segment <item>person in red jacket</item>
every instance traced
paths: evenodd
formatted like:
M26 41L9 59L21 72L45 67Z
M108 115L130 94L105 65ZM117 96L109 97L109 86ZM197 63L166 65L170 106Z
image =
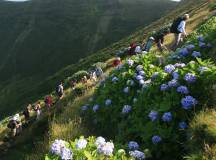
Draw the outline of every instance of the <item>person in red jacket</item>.
M50 112L52 104L53 104L52 99L53 98L49 95L45 97L45 101L44 101L46 106L48 110L48 112Z
M116 67L121 64L121 59L122 58L118 57L113 61L113 67Z

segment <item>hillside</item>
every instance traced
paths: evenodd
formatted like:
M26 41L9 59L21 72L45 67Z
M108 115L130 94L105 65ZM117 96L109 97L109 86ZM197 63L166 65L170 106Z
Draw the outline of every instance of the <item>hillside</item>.
M159 18L167 12L176 7L177 3L166 0L137 0L131 1L125 0L121 1L115 0L83 0L79 1L73 0L34 0L20 3L8 2L0 0L0 37L4 37L0 44L0 94L1 92L0 101L0 119L10 113L14 113L32 100L35 100L46 92L50 92L53 86L40 87L45 80L61 69L70 64L75 63L81 59L129 35L139 28L147 25Z
M30 143L37 143L39 147L36 147L37 154L30 155L27 159L40 159L48 148L48 143L52 143L57 138L62 138L65 140L70 140L78 137L81 135L89 136L90 135L100 135L104 136L108 139L112 139L115 143L115 147L120 148L125 148L128 140L136 140L140 145L146 156L154 159L161 158L173 160L173 156L179 156L186 155L186 152L182 152L182 146L176 145L176 138L178 139L179 133L174 130L179 119L190 122L187 116L193 118L193 114L189 114L185 117L182 111L177 108L180 96L175 93L173 88L167 93L158 92L157 88L163 83L168 81L171 77L167 74L162 73L164 66L170 63L180 62L174 59L167 59L166 64L160 65L157 64L157 58L153 54L136 56L129 59L134 61L135 65L130 67L127 60L123 69L112 72L105 82L106 86L101 86L87 90L85 95L78 97L72 94L70 88L66 92L66 98L55 106L66 106L62 113L56 112L52 120L48 122L49 128L47 129L45 124L47 124L46 117L37 124L33 125L30 129L27 129L15 144L16 144L9 152L5 158L10 159L15 156L24 158L26 153L31 151L27 147L32 148ZM190 93L199 100L199 108L203 105L208 107L214 105L214 98L210 98L214 92L210 86L214 84L215 72L215 68L212 62L193 59L195 62L188 63L192 57L187 57L180 60L188 65L183 69L179 68L178 72L181 78L179 82L183 83L183 75L187 72L192 72L196 74L198 82L193 85L189 85ZM133 79L133 75L137 64L142 64L146 77L146 81L156 71L160 73L159 78L150 85L150 90L141 90L141 94L136 97L139 102L132 104L133 108L131 116L119 117L118 112L120 112L124 103L131 103L135 93L133 90L140 86L135 82L136 86L131 88L129 96L124 93L125 84L129 86L128 78ZM164 124L158 122L155 126L162 138L166 137L165 142L160 145L161 151L154 155L156 148L149 143L149 137L155 130L152 125L146 125L147 119L142 116L146 114L152 109L159 109L161 116L163 112L168 110L172 106L176 106L171 109L174 114L174 121L163 128ZM211 45L215 46L215 19L213 18L202 26L188 38L184 47L192 43L195 45L195 50L201 52L203 59L216 57L214 56L215 47L208 49L199 49L197 38L198 35L208 35L204 42L211 42ZM207 125L212 125L216 122L210 118L215 116L213 112L208 118L209 111L202 110L194 119L191 125L189 134L194 134L198 135L202 133L207 137L203 141L209 140L209 135L214 136L214 128L203 130L198 126ZM204 149L202 141L195 139L189 142L189 147L184 147L192 154L188 158L210 157L214 157L214 147L211 146L214 144L214 137L211 137ZM209 11L210 6L208 4L201 5L197 4L196 6L185 8L184 13L189 8L192 17L189 23L189 30L192 30L205 21L212 14ZM99 103L99 111L95 113L89 108L86 112L80 111L81 107L87 103L92 107ZM149 30L155 29L154 26L160 29L160 24L167 24L170 15L149 26ZM208 72L204 72L206 78L198 69L199 65L210 67ZM111 98L111 107L104 107L104 101ZM112 80L114 75L120 80L117 84L113 84ZM129 38L134 37L141 40L140 31ZM47 136L42 143L39 139L43 137L43 133ZM87 101L91 96L95 97L93 102ZM120 42L116 47L112 47L114 50L122 45ZM148 27L144 29L146 34L148 31ZM202 149L206 152L202 156ZM168 44L171 39L169 39L165 42ZM124 42L125 46L130 42ZM155 98L153 104L151 98ZM202 89L198 91L197 86ZM174 139L168 140L170 136ZM180 136L181 142L184 138ZM176 13L183 11L183 8ZM81 65L86 64L85 60ZM205 123L202 121L205 116ZM179 55L179 50L175 54ZM203 91L208 94L203 95ZM173 99L171 104L170 98ZM201 145L196 148L197 144ZM65 70L69 70L71 66ZM182 134L184 129L180 131ZM45 134L49 131L49 135ZM92 138L88 140L94 141ZM73 151L77 150L73 147ZM179 150L177 154L175 150ZM167 150L168 147L172 150ZM152 154L149 154L149 149ZM164 101L164 103L157 103ZM90 61L86 63L92 63ZM138 122L144 122L142 124ZM171 132L166 131L167 129ZM19 145L20 149L17 148ZM125 131L124 133L120 131Z

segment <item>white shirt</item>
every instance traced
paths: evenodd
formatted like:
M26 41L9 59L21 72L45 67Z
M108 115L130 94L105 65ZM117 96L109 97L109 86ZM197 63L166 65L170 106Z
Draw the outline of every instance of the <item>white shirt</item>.
M182 20L178 26L178 31L182 33L186 34L185 28L186 24L186 21L183 20L183 22Z

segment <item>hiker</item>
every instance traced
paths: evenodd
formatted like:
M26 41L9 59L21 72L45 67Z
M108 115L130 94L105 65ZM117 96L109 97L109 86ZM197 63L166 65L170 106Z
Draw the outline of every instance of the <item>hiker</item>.
M85 84L86 84L88 79L87 78L85 75L81 80L82 83Z
M173 23L171 27L170 28L171 33L174 33L175 35L175 42L173 46L172 47L173 51L174 50L178 47L180 42L182 42L184 37L187 37L187 33L185 27L186 29L186 22L189 18L189 14L185 14L183 17L179 17L173 21Z
M45 103L46 108L47 107L48 112L52 111L51 110L51 106L53 102L52 103L52 98L49 94L48 96L46 96L44 101Z
M90 78L92 80L94 81L92 82L96 82L97 80L96 72L95 71L91 73Z
M69 82L72 89L73 90L74 90L76 85L76 81L72 80L69 81Z
M149 52L151 49L153 45L153 43L156 43L158 48L160 52L163 52L164 48L165 49L167 48L163 45L164 41L164 37L171 32L170 31L167 27L166 29L161 30L161 31L155 33L150 37L149 38L147 42L146 43L145 48L144 46L144 51Z
M63 87L63 83L61 82L56 88L56 92L60 100L61 99L63 98L63 91L64 93Z
M9 122L7 126L10 130L11 128L11 136L14 137L20 134L22 130L22 125L21 120L19 114L16 114Z
M39 101L35 106L34 109L36 113L36 119L38 120L40 116L41 112L41 106Z
M128 54L131 55L135 55L135 53L136 55L135 50L137 46L135 43L131 43L129 49Z
M120 57L116 57L114 61L113 62L112 66L115 67L116 67L121 64L121 58Z
M95 71L97 77L101 77L103 74L103 69L102 71L101 67L97 67Z
M32 106L30 103L23 112L24 117L25 119L25 121L27 124L30 119L30 114L32 107Z

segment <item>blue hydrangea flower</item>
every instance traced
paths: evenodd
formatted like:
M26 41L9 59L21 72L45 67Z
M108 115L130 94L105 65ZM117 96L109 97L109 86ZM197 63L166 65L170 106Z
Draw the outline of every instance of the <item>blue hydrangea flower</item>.
M154 121L158 119L158 112L156 111L151 111L148 115L148 117L152 120L150 121Z
M183 94L188 94L189 92L188 88L185 86L180 86L177 88L177 92Z
M137 75L136 78L138 81L144 79L144 77L140 75Z
M133 60L129 59L128 58L127 63L129 66L133 66L134 62Z
M156 135L152 137L152 143L156 145L157 144L161 142L162 140L160 136Z
M152 76L151 75L151 79L155 79L157 76L158 78L159 72L154 72Z
M96 112L98 111L96 110L98 110L100 106L98 104L93 106L93 111Z
M172 121L172 116L171 112L165 112L162 117L162 119L164 122L168 122Z
M183 108L186 110L190 109L197 104L198 104L198 101L194 98L191 96L187 96L184 98L182 98L181 103Z
M168 85L170 87L177 87L178 85L178 81L175 79L174 79L170 81L169 80Z
M166 65L164 69L164 70L166 73L170 73L174 71L175 70L175 66L171 64L167 65Z
M174 66L178 68L182 68L186 66L185 63L176 63Z
M176 79L176 81L179 77L179 73L175 71L175 72L172 73L173 79Z
M179 55L184 57L188 55L189 53L188 49L186 48L184 48L179 51Z
M143 152L136 150L135 151L131 151L130 150L129 155L135 159L141 160L145 159L145 154Z
M209 70L209 68L204 66L200 66L198 69L198 71L202 72L208 70Z
M106 142L104 145L98 146L97 150L98 152L107 156L111 156L113 152L114 148L114 144L110 142Z
M106 142L104 138L100 136L101 137L97 137L95 143L95 144L98 148L98 146L103 146Z
M200 36L197 37L197 40L201 42L205 41L204 40L204 37L200 35Z
M125 87L123 90L124 93L127 94L129 93L129 87Z
M193 51L192 56L196 58L197 57L201 57L201 53L196 51Z
M73 152L69 149L65 147L64 146L61 150L61 159L64 160L72 160L73 158Z
M128 144L129 151L130 150L137 150L139 147L138 143L134 141L130 141Z
M88 106L86 105L82 106L81 109L82 111L86 111L88 108Z
M118 82L119 79L117 77L113 77L112 80L113 84L114 83Z
M86 148L87 142L87 140L83 139L79 139L76 144L77 145L75 145L77 149L82 149Z
M169 89L169 86L166 84L162 84L160 87L161 92L162 91L165 91Z
M142 85L146 82L142 79L140 81L139 79L139 84Z
M61 140L58 140L58 139L54 141L51 146L50 151L51 153L59 156L61 155L61 150L64 146L65 148L65 141Z
M206 43L202 42L198 42L200 43L198 44L200 48L205 48L206 47Z
M107 99L105 102L105 104L106 106L110 106L112 103L111 99Z
M189 50L192 50L196 47L192 44L190 44L185 47Z
M135 84L136 83L132 80L130 80L130 86L134 86Z
M122 113L125 114L130 112L131 110L131 106L129 105L124 105L123 110L122 108Z
M179 124L179 128L184 130L184 128L185 130L188 126L186 122L180 122Z
M141 70L141 71L138 72L139 75L144 76L145 76L145 72Z
M184 81L185 80L190 83L192 83L196 81L196 75L191 73L187 73L184 77Z
M143 70L143 66L142 65L138 65L136 68L137 73L138 72Z

